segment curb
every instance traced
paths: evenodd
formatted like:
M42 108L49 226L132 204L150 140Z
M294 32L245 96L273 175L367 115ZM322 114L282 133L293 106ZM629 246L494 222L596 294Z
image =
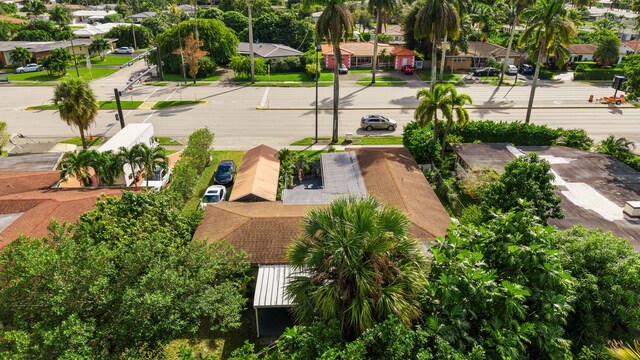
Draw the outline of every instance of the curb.
M415 106L404 107L398 106L379 107L377 106L355 106L353 107L340 107L339 110L396 110L409 109L416 110ZM522 105L511 106L505 105L503 106L466 106L465 108L470 110L473 109L504 109L508 110L515 109L526 109L529 107ZM256 110L302 111L307 110L315 110L315 107L263 107L257 106ZM588 107L584 105L570 105L566 106L558 105L543 105L541 106L533 106L533 109L584 109ZM617 108L630 109L638 107L631 105L620 105L614 107ZM319 107L318 111L332 111L333 107ZM597 109L599 108L603 109L612 108L612 106L599 106L601 107L591 106L587 108L591 108Z

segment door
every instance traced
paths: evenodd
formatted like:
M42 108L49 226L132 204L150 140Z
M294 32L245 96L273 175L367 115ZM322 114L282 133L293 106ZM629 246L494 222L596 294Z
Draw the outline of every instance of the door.
M508 65L515 65L515 58L511 58L511 56L508 60Z
M403 57L402 60L402 66L406 66L408 63L408 59L405 57Z

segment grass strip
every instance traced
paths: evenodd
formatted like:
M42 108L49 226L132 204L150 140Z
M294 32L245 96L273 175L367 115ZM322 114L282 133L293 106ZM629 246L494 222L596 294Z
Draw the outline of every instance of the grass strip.
M182 144L172 138L168 137L156 137L157 140L160 146L181 146Z
M144 101L132 101L122 100L121 103L122 109L130 110L131 109L137 109ZM100 109L109 110L117 108L116 103L113 99L108 101L98 101ZM26 108L26 110L57 110L56 106L52 104L42 104L44 105L31 106Z
M400 78L394 77L389 77L381 76L376 78L376 83L371 84L371 77L367 77L359 79L356 82L357 84L367 86L401 86L406 85L407 82Z
M161 109L178 106L192 105L197 104L201 104L206 103L206 101L200 100L185 100L183 101L178 100L174 101L158 101L153 107L153 109Z
M352 137L352 145L402 145L402 137L392 136L365 136L363 137ZM307 146L314 145L314 138L308 137L296 141L290 144L292 146ZM319 137L318 139L323 142L330 141L330 137ZM345 137L340 137L337 144L343 144L345 141Z
M98 136L94 137L92 141L88 135L85 139L85 140L88 146L95 146L100 145L104 141L104 137ZM66 139L58 142L58 143L75 145L81 147L82 145L82 141L80 137L74 137L72 138Z

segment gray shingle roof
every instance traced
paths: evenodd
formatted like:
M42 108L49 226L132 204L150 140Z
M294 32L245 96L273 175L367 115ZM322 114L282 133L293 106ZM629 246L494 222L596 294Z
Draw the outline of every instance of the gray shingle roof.
M298 56L303 55L303 52L287 46L281 44L265 43L254 43L254 53L255 55L265 59L280 58L292 56ZM239 53L243 55L249 55L249 42L240 42L237 47Z

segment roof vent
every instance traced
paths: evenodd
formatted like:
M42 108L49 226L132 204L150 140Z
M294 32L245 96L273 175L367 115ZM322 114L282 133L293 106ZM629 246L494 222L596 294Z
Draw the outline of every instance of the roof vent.
M627 201L624 207L623 211L624 215L625 215L632 218L640 219L640 201Z

